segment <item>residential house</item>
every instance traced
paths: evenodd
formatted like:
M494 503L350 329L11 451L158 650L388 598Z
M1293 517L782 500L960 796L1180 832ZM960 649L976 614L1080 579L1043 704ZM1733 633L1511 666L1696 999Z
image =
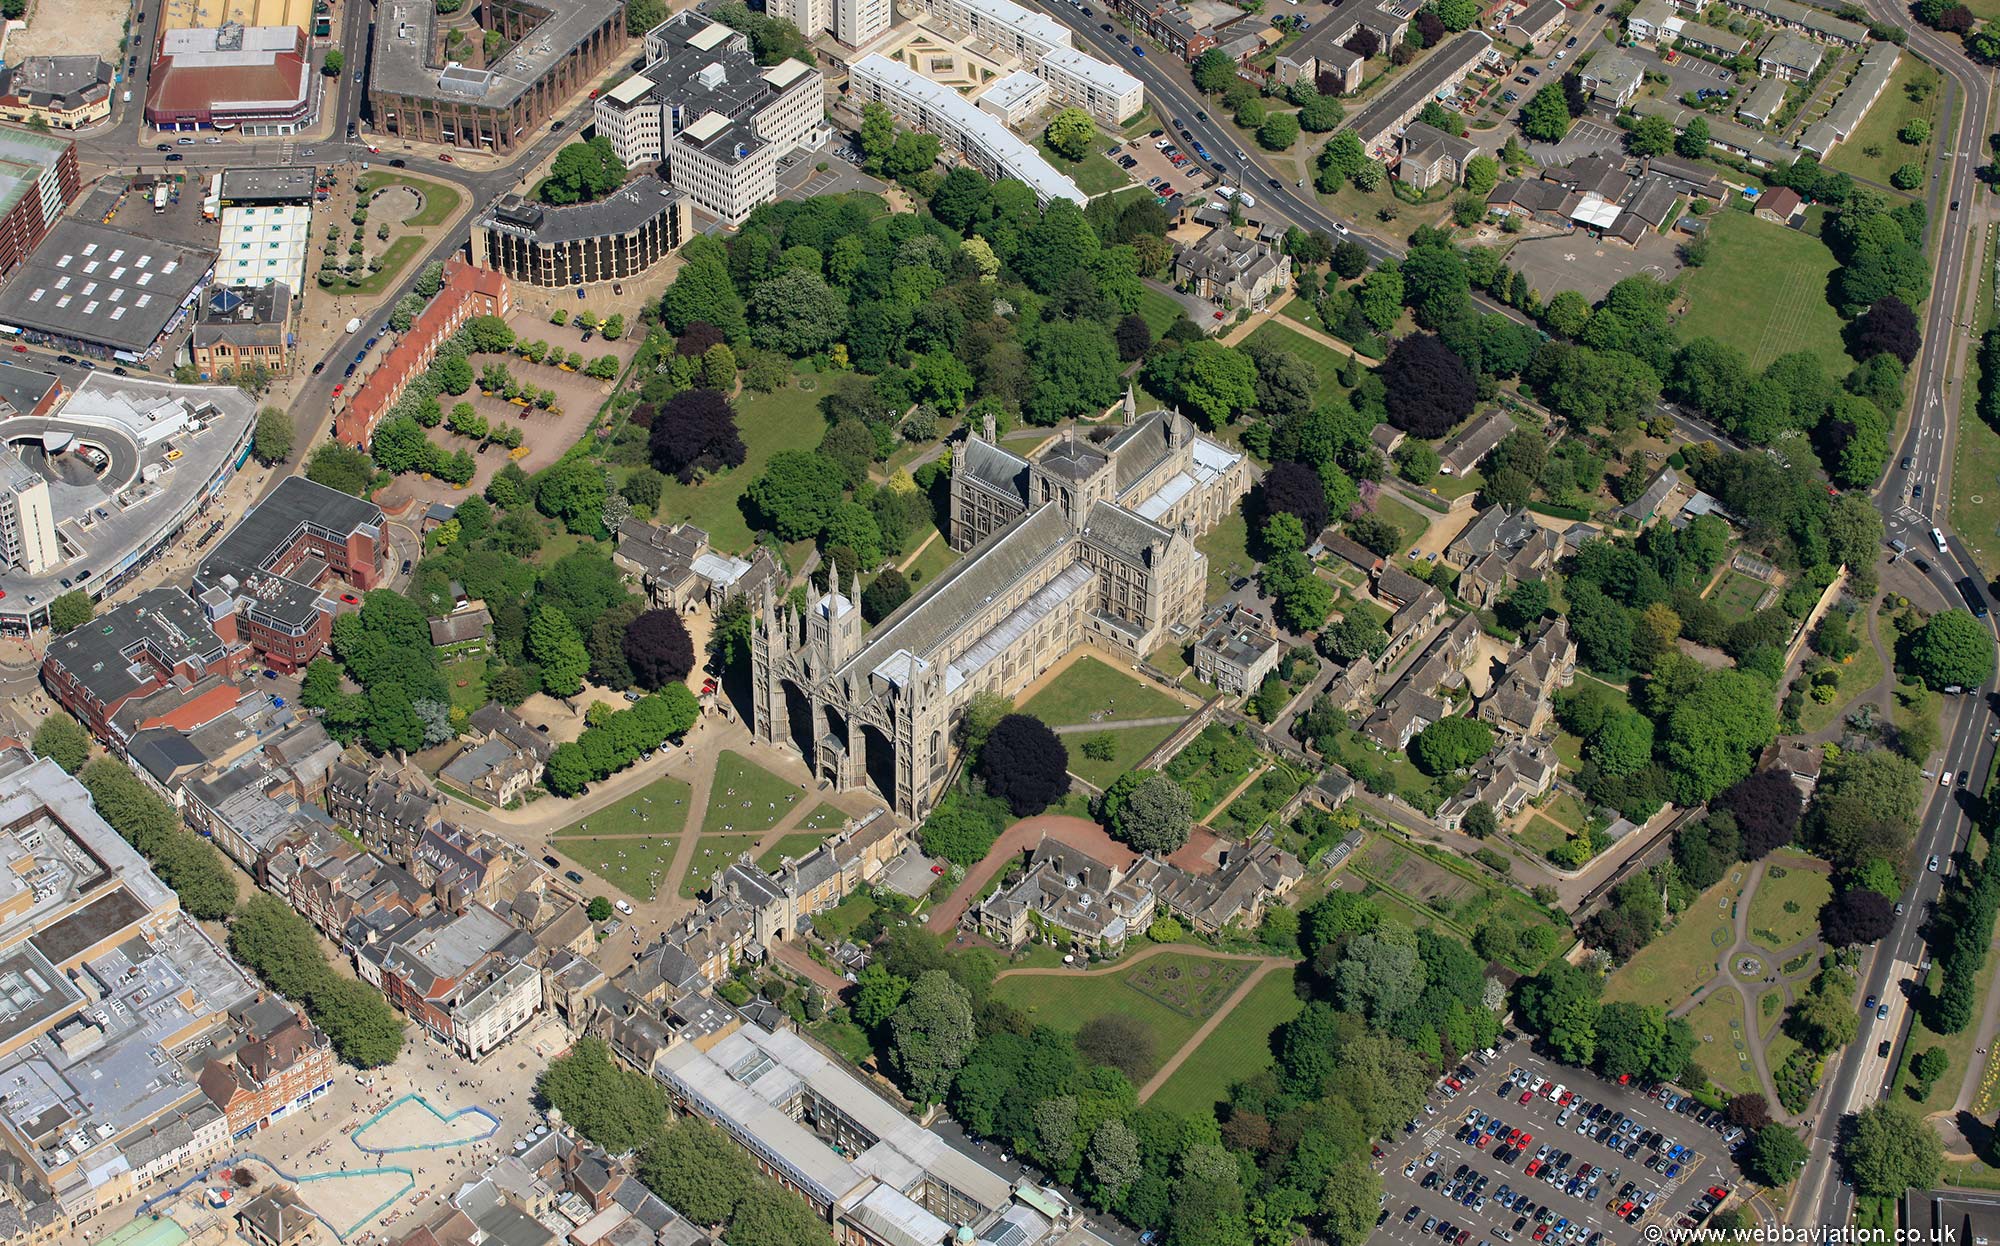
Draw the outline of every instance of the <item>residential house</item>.
M1224 848L1218 868L1211 874L1196 874L1155 858L1146 858L1133 869L1132 880L1157 896L1157 903L1186 925L1202 934L1215 935L1232 925L1247 929L1258 925L1269 904L1282 901L1305 875L1298 858L1274 845L1272 829L1266 825L1245 842Z
M767 585L779 584L782 576L769 550L757 546L747 559L717 552L710 546L708 533L685 522L670 528L634 519L620 525L615 560L621 569L639 577L652 608L691 612L698 603L717 611L730 597L741 595L760 596Z
M1444 560L1461 569L1456 595L1475 606L1492 607L1516 581L1545 577L1562 555L1561 534L1536 522L1524 508L1514 509L1495 506L1481 513L1444 551Z
M1284 651L1283 643L1260 615L1239 606L1231 609L1215 622L1194 647L1194 667L1198 677L1220 691L1244 696L1260 687L1265 677L1274 670Z
M1215 228L1193 245L1179 249L1174 257L1173 278L1176 285L1197 297L1225 309L1246 307L1259 312L1290 288L1291 258L1276 249L1239 235L1231 228Z
M494 739L464 749L440 770L438 777L458 790L490 804L505 806L517 799L538 779L544 763L532 754L519 751L506 740Z
M1766 190L1757 197L1753 213L1757 218L1782 225L1790 225L1803 214L1803 201L1799 193L1787 186Z
M492 625L491 615L484 603L471 603L465 608L455 610L445 617L430 619L429 626L432 644L447 659L481 654L487 650L487 634Z
M326 792L327 808L336 823L357 833L368 846L397 864L407 864L425 830L443 816L430 782L417 767L384 759L366 768L343 759L328 770Z
M1491 38L1480 30L1467 30L1448 39L1399 76L1347 122L1347 128L1355 132L1370 156L1385 157L1393 151L1395 136L1420 113L1425 105L1443 96L1481 62L1496 56ZM1384 48L1393 47L1397 40L1385 41Z
M1663 466L1639 497L1612 512L1612 516L1620 521L1643 527L1659 515L1668 499L1681 487L1682 482L1676 470L1670 466Z
M1442 618L1445 611L1445 599L1438 589L1392 564L1382 568L1375 579L1375 594L1396 607L1387 626L1389 645L1379 662L1384 667L1390 666L1413 645L1423 640Z
M1816 73L1824 58L1825 50L1820 44L1792 30L1777 30L1758 53L1758 69L1761 74L1788 82L1804 82Z
M1621 109L1633 99L1643 82L1643 68L1637 61L1623 52L1599 53L1588 65L1577 71L1580 83L1590 95L1591 102L1599 107L1612 110Z
M1858 46L1867 40L1868 26L1836 16L1825 9L1789 0L1722 0L1730 10L1750 16L1767 26L1800 31L1816 39L1840 46Z
M1565 619L1559 618L1547 626L1526 651L1509 664L1478 708L1477 715L1500 730L1521 736L1539 735L1551 717L1554 694L1574 680L1577 647Z
M1736 109L1736 114L1742 121L1761 126L1767 126L1784 105L1788 89L1786 82L1777 78L1759 78L1746 95L1742 97Z
M1450 475L1463 476L1475 470L1483 459L1517 426L1509 414L1495 406L1472 420L1446 443L1439 452L1441 470Z
M1459 831L1466 813L1476 804L1486 803L1501 818L1511 817L1531 802L1547 794L1554 786L1560 770L1553 746L1544 741L1516 739L1478 764L1466 786L1440 806L1435 820L1448 830Z
M1535 48L1554 38L1559 30L1569 19L1571 10L1560 0L1528 0L1506 22L1503 32L1509 40L1524 48Z
M1648 42L1658 39L1667 32L1669 25L1677 17L1671 0L1642 0L1626 18L1626 31L1633 41Z

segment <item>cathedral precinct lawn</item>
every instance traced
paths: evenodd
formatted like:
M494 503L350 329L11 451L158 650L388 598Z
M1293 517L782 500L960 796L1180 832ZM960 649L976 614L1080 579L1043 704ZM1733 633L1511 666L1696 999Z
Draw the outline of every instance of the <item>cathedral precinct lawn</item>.
M1818 928L1818 914L1833 892L1828 873L1810 868L1810 859L1799 853L1783 852L1768 857L1765 873L1751 901L1750 930L1753 942L1773 952L1782 952L1812 935Z
M1236 577L1256 575L1258 565L1248 552L1249 533L1247 522L1239 506L1207 533L1196 539L1197 548L1208 558L1207 582L1205 588L1206 600L1213 602L1226 592Z
M1343 354L1292 329L1280 319L1268 319L1245 338L1246 344L1254 343L1289 352L1315 368L1324 387L1337 387L1339 371L1347 358Z
M789 856L795 861L801 859L816 849L825 840L825 834L818 832L802 832L785 835L756 858L756 862L759 868L768 873L778 867L782 859Z
M1682 340L1704 335L1739 346L1759 370L1784 353L1812 350L1835 375L1844 375L1850 366L1842 342L1843 321L1826 299L1827 277L1837 265L1831 252L1817 236L1757 219L1745 212L1726 210L1709 214L1710 253L1705 265L1684 271L1681 285L1692 306L1679 325Z
M1170 296L1149 286L1141 285L1138 312L1152 330L1156 338L1162 335L1177 322L1184 313L1183 307Z
M1185 1114L1212 1110L1227 1094L1229 1086L1271 1066L1273 1062L1272 1038L1278 1028L1296 1017L1304 1006L1295 991L1294 973L1279 969L1266 974L1155 1093L1148 1102Z
M801 797L801 789L733 751L724 749L718 758L707 809L701 828L704 835L732 832L754 833L768 830L786 816Z
M665 880L678 840L643 837L566 837L551 845L576 861L598 878L640 901L652 900Z
M843 810L829 803L823 802L813 809L798 825L802 832L806 831L817 832L822 838L826 834L840 830L849 816Z
M1178 1049L1243 980L1252 967L1250 962L1189 953L1164 953L1109 975L1071 972L1013 974L999 978L994 984L994 997L1023 1011L1031 1021L1073 1033L1094 1018L1115 1013L1127 1015L1145 1024L1152 1031L1156 1066Z
M1603 999L1671 1007L1685 999L1698 987L1716 976L1716 959L1734 942L1734 912L1748 874L1748 867L1740 864L1732 868L1725 878L1695 899L1671 930L1661 935L1608 978Z
M824 422L817 405L824 392L820 377L797 374L786 388L768 395L747 391L734 399L738 429L746 449L745 463L688 486L669 477L656 510L655 521L667 525L688 520L708 533L714 549L731 552L747 550L753 542L753 533L741 506L745 490L763 471L771 456L781 449L813 449L823 435Z
M621 804L597 811L554 833L557 839L605 836L667 837L680 833L686 825L691 789L685 781L663 776ZM558 845L566 851L568 845Z
M1122 774L1134 768L1176 729L1173 725L1121 728L1107 724L1104 731L1112 737L1117 750L1109 761L1100 761L1083 754L1082 743L1096 732L1065 734L1062 739L1069 752L1069 771L1099 789L1106 788Z
M1019 710L1055 727L1091 723L1111 724L1117 721L1189 714L1189 707L1151 684L1091 656L1081 656L1054 678Z
M707 889L715 873L732 862L741 854L754 848L758 838L757 834L733 834L711 835L705 834L699 837L689 866L678 887L678 894L684 899L693 899Z

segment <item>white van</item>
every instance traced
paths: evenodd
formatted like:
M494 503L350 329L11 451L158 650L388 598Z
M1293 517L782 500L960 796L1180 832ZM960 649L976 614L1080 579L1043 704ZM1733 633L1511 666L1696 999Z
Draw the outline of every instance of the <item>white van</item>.
M1933 527L1930 532L1931 539L1936 547L1940 552L1945 552L1947 549L1946 541L1944 535L1940 529Z

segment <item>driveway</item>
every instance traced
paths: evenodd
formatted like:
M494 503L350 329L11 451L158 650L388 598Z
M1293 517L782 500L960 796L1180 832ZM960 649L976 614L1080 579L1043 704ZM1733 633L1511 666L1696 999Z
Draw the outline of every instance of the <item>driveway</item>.
M1047 834L1122 871L1136 859L1136 854L1110 837L1098 824L1079 817L1045 814L1024 819L1003 832L983 859L971 869L949 898L934 910L926 924L931 933L951 934L974 898L982 894L987 884Z

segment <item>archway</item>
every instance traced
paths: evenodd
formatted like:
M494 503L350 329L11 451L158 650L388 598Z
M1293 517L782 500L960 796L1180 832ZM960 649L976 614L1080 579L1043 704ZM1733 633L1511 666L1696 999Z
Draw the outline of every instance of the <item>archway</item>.
M896 792L896 760L894 744L886 733L873 725L863 723L861 733L864 769L867 780L885 800L894 803Z
M815 763L815 714L810 700L796 683L788 679L781 679L791 741L809 768Z

